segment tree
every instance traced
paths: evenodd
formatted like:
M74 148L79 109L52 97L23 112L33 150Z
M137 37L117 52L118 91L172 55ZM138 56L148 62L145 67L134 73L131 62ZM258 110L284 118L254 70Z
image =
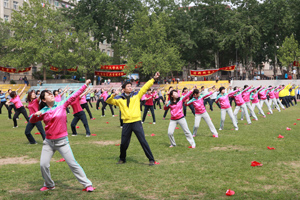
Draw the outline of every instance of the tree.
M278 57L283 66L290 67L294 60L295 61L299 61L300 56L300 52L299 45L297 40L295 40L293 33L290 37L286 37L282 45L278 50Z
M180 71L184 63L180 58L180 54L177 46L172 41L167 38L167 31L165 25L167 23L169 16L166 14L162 13L157 16L154 12L152 15L148 15L147 9L143 12L140 12L137 19L134 23L132 28L128 34L126 35L122 45L122 54L128 61L128 67L125 72L132 72L135 68L136 65L140 62L142 62L142 67L139 69L142 73L147 75L152 74L158 71L165 75L172 71Z

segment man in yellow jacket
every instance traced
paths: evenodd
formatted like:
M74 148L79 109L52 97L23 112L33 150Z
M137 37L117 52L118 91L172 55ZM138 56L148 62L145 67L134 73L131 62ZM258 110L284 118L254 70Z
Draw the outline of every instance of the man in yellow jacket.
M288 86L282 85L282 88L285 88L279 92L279 98L286 107L286 108L290 107L289 91L290 87L291 89L291 84L286 85Z
M294 99L295 105L297 105L297 101L295 91L298 87L299 86L293 85L292 89L291 87L290 96L290 100L293 101Z
M150 148L145 138L143 127L141 122L140 99L154 83L155 79L159 78L160 74L161 73L157 72L154 77L154 79L149 80L140 90L139 92L132 92L132 84L129 82L125 82L122 86L124 93L118 96L119 91L117 91L110 96L106 101L108 103L119 107L121 112L121 118L124 124L123 125L121 141L120 150L120 158L117 164L122 164L126 163L126 152L130 142L131 136L133 131L138 139L146 155L149 160L149 165L153 165L158 164L154 159Z

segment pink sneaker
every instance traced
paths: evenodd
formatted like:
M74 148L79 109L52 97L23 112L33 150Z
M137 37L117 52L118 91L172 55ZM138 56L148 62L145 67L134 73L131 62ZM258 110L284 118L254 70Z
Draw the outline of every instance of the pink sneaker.
M218 135L213 135L213 137L218 138Z
M266 116L262 116L265 118L266 118Z
M175 146L171 145L169 147L171 148Z
M193 137L196 137L196 135L193 135Z
M190 146L187 148L193 148L194 150L195 146Z
M49 188L45 186L41 188L40 191L46 191L55 189L55 187L49 187Z
M162 119L165 120L165 118Z
M96 189L91 186L89 186L84 189L82 190L88 192L92 192Z

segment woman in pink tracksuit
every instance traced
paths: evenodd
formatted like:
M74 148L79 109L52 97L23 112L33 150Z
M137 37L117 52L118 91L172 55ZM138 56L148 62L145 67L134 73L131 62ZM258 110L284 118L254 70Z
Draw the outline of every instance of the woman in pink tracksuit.
M267 95L268 90L270 90L274 87L270 87L270 88L260 90L260 92L258 94L260 98L260 105L262 109L264 103L266 104L268 109L271 115L272 113L273 115L273 112L268 102L267 98L266 94Z
M179 96L178 91L174 90L173 89L170 93L170 98L169 102L166 102L164 109L166 110L170 109L171 114L171 118L168 130L168 135L171 143L170 147L172 147L176 146L175 140L173 135L177 124L179 124L183 130L187 139L190 144L189 148L195 148L196 146L195 142L191 133L189 129L185 118L183 112L183 102L185 102L189 97L192 94L193 90L187 93L185 96L181 97Z
M219 90L219 94L217 97L216 103L220 103L221 109L221 118L220 129L218 130L223 130L224 126L224 124L226 116L226 111L230 117L235 128L235 130L238 130L237 122L233 114L231 106L230 107L229 97L233 97L234 94L240 90L237 90L230 93L229 94L225 93L225 87L220 87Z
M215 91L216 90L214 90L209 93L205 95L201 95L198 89L194 89L193 94L192 94L190 99L191 99L187 104L188 106L192 104L195 109L195 119L193 133L193 137L195 137L200 124L201 118L203 118L209 127L211 132L213 135L213 137L218 137L218 134L212 122L210 117L205 108L203 99L208 97L212 95Z
M280 92L285 88L280 86L279 86L277 90L275 90L274 95L275 93L275 97L278 104L284 111L285 109L285 108L281 102L279 98L279 92Z
M234 111L234 115L236 119L237 123L238 123L237 115L240 109L242 109L242 113L243 111L246 117L247 122L250 126L251 122L251 120L249 115L248 112L245 102L243 99L242 94L251 88L251 86L249 87L245 88L247 89L242 90L242 88L236 87L235 86L234 90L238 89L239 90L238 92L234 94L234 98L236 103L236 106Z
M44 186L39 190L44 191L51 190L55 188L55 184L51 178L49 167L50 167L50 161L55 151L59 151L69 166L71 170L79 182L85 187L85 191L92 192L94 189L91 182L87 177L80 165L79 165L75 159L69 144L67 128L66 120L67 120L66 108L77 98L82 94L87 87L91 81L87 80L85 84L77 91L64 100L60 102L55 102L55 99L51 91L47 90L42 91L40 98L41 99L40 108L41 110L30 116L30 123L36 123L39 121L43 120L45 124L46 138L43 143L40 164L42 175L45 181Z
M246 91L242 94L242 96L244 100L246 105L250 112L250 116L252 116L255 120L259 120L258 119L251 105L250 100L250 96L253 91L258 89L259 87L255 88L251 88ZM242 109L241 118L242 121L243 119L244 113ZM247 84L246 86L245 84L244 89L248 88Z
M114 116L114 114L113 105L109 104L106 103L106 101L109 95L108 96L108 91L103 90L102 94L99 96L103 98L103 102L102 113L102 117L105 117L105 109L107 105L109 105L112 115L113 118Z
M259 111L259 113L263 115L265 117L266 117L262 109L261 108L258 97L258 93L265 88L263 87L259 88L258 88L252 92L250 96L250 100L252 101L252 108L254 112L255 108L256 107L257 107Z
M269 95L269 104L271 108L272 104L274 104L276 108L280 113L281 111L279 105L278 106L277 101L275 95L275 91L279 88L274 88L270 90L269 90L267 94ZM273 86L268 86L271 87Z

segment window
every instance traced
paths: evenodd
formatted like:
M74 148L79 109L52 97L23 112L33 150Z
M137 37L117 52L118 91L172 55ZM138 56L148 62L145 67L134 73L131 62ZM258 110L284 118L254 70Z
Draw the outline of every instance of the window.
M102 52L105 52L105 49L103 49Z
M10 20L9 19L9 16L8 15L4 15L5 22L6 21Z
M18 2L17 1L13 1L13 9L17 10L18 8Z
M65 5L63 2L61 5L64 9Z
M110 56L110 50L107 50L107 55Z
M9 4L9 0L4 0L4 8L8 8Z
M51 6L52 3L52 0L48 0L48 2Z
M103 42L103 44L106 44L107 43L105 39Z
M113 50L111 56L113 57L114 56L114 52Z
M59 6L59 2L57 1L55 1L54 4L57 8Z
M32 67L32 73L36 73L37 71L37 67Z

